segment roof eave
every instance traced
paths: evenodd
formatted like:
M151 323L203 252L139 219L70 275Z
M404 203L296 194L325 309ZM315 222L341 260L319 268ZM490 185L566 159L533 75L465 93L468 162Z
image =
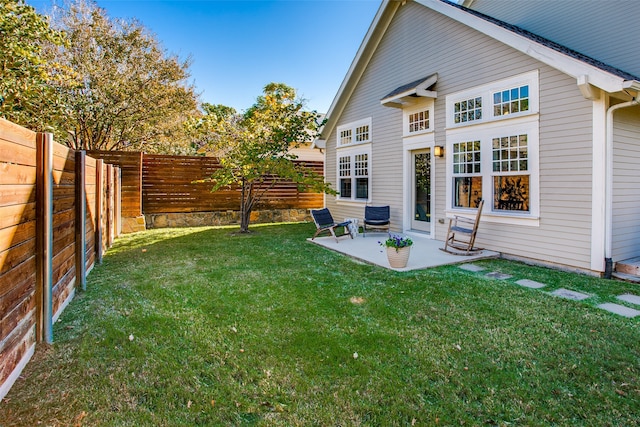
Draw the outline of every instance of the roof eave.
M326 146L326 140L317 138L312 142L311 147L313 149L319 149L321 150L325 148Z

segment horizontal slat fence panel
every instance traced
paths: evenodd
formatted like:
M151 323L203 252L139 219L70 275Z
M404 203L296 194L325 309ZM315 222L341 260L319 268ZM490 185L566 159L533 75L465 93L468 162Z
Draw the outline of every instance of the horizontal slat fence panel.
M34 352L38 341L52 341L52 323L72 298L79 283L78 274L83 278L98 259L97 252L106 250L117 234L119 215L114 209L121 204L113 198L120 195L120 168L100 163L102 169L112 171L109 179L106 173L99 175L96 170L98 161L53 141L50 134L36 133L0 118L0 400L4 397ZM98 176L107 180L104 192L98 191ZM96 247L97 233L103 237L104 246ZM81 167L76 167L77 156L83 159ZM101 205L105 211L99 215ZM83 258L78 257L77 253L83 253Z
M92 157L101 159L106 163L114 165L119 167L121 172L121 198L122 206L121 208L123 217L136 217L142 215L142 166L143 152L120 152L106 151L88 150L87 155Z
M227 211L239 209L241 193L237 188L224 189L211 193L212 182L195 182L207 179L220 168L218 159L211 157L199 157L156 155L145 154L143 158L142 187L143 212L147 214ZM321 207L323 203L323 194L299 191L296 184L292 182L278 182L263 199L256 209L273 209L314 208ZM302 161L298 162L319 174L323 174L323 162Z
M36 180L36 133L0 118L0 218L0 397L3 397L3 384L13 382L18 366L34 352L36 339L35 331L36 319L36 252L35 190Z
M73 288L75 280L75 237L74 233L75 221L75 151L60 144L53 142L53 149L53 225L53 231L52 294L53 298L52 307L52 312L56 318L68 301L69 297L73 295Z

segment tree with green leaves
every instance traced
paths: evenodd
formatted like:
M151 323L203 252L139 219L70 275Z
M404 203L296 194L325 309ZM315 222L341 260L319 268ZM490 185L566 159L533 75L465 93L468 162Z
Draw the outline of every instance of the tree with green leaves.
M63 9L57 9L54 24L68 35L71 45L57 49L56 56L59 62L75 70L78 85L63 87L62 94L69 113L69 145L75 149L126 150L179 153L175 146L187 147L189 142L184 131L184 123L197 109L197 97L193 86L188 83L189 60L181 61L178 57L167 55L153 35L137 22L111 19L106 12L90 0L73 0Z
M320 116L317 112L303 111L304 102L297 97L294 89L282 83L271 83L264 87L264 94L258 97L256 103L242 114L237 114L234 109L219 105L205 105L205 116L190 123L192 130L200 130L203 137L200 141L206 143L212 153L219 158L221 168L210 177L214 185L212 191L216 191L224 187L232 187L239 188L241 195L241 217L240 232L248 232L252 212L271 188L283 181L295 182L302 189L335 194L322 175L316 173L302 164L294 161L297 157L291 150L312 139L317 133Z
M64 107L56 88L68 83L71 75L68 70L56 63L44 47L50 44L63 47L66 41L64 33L52 29L47 18L37 13L33 7L27 5L21 0L0 0L0 116L36 131L54 131L57 124L62 122Z

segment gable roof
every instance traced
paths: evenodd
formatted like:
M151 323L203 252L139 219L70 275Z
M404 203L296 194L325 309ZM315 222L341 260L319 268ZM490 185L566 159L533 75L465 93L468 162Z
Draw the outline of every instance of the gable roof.
M468 26L558 70L575 78L580 85L587 86L586 90L591 85L610 93L620 92L626 89L640 92L640 78L608 65L559 44L518 27L445 0L414 0L415 2ZM395 14L407 0L383 0L365 37L327 113L327 121L318 140L314 141L314 147L324 148L326 139L334 129L341 114Z

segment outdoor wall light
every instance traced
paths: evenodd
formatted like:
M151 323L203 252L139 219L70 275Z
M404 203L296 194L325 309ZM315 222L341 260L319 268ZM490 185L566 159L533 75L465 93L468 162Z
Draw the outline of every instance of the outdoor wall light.
M443 157L444 153L444 147L442 146L434 146L434 155L437 157Z

